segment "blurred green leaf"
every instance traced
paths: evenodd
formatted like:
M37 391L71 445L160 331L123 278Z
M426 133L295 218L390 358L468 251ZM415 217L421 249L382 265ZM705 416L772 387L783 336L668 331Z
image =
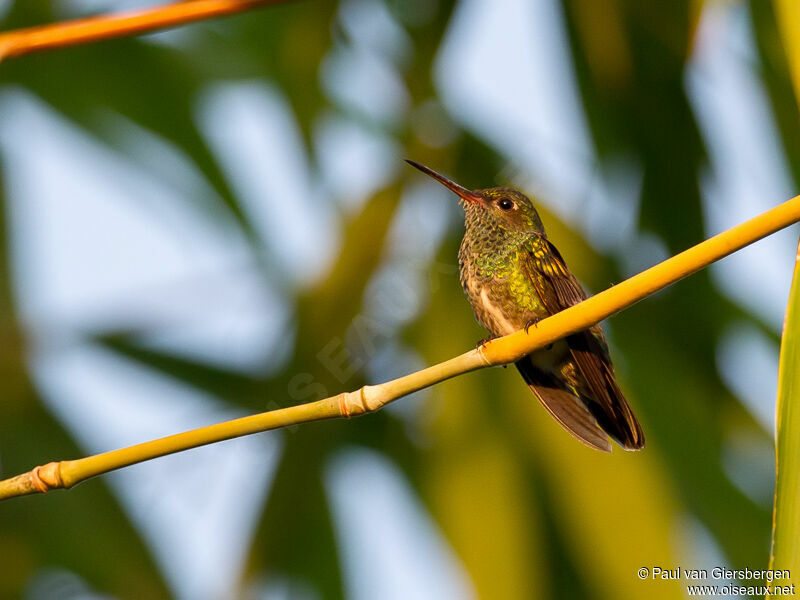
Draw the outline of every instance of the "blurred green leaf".
M770 569L788 570L793 575L789 581L778 581L776 585L787 585L800 580L796 574L800 572L800 540L797 534L797 524L800 517L800 433L800 412L797 405L797 399L800 395L800 259L796 264L784 325L780 357L777 406L777 431L776 454L777 472Z
M787 61L789 53L785 51L785 43L780 33L774 10L775 3L750 0L749 5L755 36L759 52L759 71L770 99L778 130L785 153L785 158L791 169L795 183L800 182L800 121L797 116L800 99L795 96L792 84L791 71ZM794 26L790 25L786 30L791 31Z

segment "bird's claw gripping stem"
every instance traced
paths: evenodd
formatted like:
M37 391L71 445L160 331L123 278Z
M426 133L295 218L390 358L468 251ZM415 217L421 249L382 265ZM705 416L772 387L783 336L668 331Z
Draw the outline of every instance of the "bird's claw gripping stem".
M530 327L537 327L539 321L543 320L542 319L538 317L534 317L534 318L530 320L526 323L524 328L526 333L530 333L529 332Z
M476 349L479 349L480 347L493 340L497 336L490 335L488 336L483 338L476 343Z

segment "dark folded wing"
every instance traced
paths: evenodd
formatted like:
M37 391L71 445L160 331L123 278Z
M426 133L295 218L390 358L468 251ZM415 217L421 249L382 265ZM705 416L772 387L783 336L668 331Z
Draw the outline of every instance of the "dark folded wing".
M586 384L588 394L581 393L581 397L601 428L627 449L640 449L644 447L644 437L641 427L616 382L602 331L596 326L589 330L572 335L567 338L571 354L579 372ZM535 236L529 243L526 267L539 296L549 313L553 314L580 302L586 298L585 292L566 266L558 250L545 237Z

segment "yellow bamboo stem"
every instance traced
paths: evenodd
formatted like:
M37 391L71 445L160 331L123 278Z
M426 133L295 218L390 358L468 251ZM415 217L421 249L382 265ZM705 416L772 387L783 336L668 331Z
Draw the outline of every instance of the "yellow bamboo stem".
M139 11L93 17L0 33L0 61L34 52L83 44L114 38L146 33L220 16L233 14L261 6L285 2L288 0L191 0L186 2L177 2Z
M800 374L797 367L800 350L797 333L800 329L800 306L796 303L800 297L800 245L798 245L794 274L784 323L778 375L778 393L776 407L776 442L775 446L776 480L774 502L772 538L769 568L775 570L785 570L790 577L772 585L769 592L765 595L766 599L795 594L795 584L800 582L800 541L798 537L798 524L800 520L800 476L797 471L800 464L800 414L797 403L800 392ZM772 0L795 94L796 101L800 104L800 33L797 28L800 21L800 4L795 0Z
M334 418L355 416L376 411L389 402L452 377L485 367L510 363L558 339L589 327L635 303L651 294L768 235L800 220L800 195L782 204L699 244L641 273L578 304L539 322L527 331L522 330L489 342L478 348L441 363L382 384L367 386L318 401L249 416L177 434L129 447L75 460L48 463L29 472L0 482L0 499L45 492L51 489L68 488L89 478L154 458L227 439L302 423Z
M795 585L800 582L800 544L798 540L797 530L800 519L800 470L800 439L797 434L800 429L800 414L797 403L800 392L800 371L797 367L800 356L800 292L800 244L798 244L794 274L784 324L778 373L778 390L776 406L776 441L775 448L776 470L772 536L769 569L789 573L788 577L773 585L765 596L768 599L784 595L785 586L790 586L791 596Z

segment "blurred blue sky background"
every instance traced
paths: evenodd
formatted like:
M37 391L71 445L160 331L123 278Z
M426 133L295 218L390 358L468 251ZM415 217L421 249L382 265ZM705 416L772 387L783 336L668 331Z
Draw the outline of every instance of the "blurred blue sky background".
M540 196L549 210L599 250L619 257L629 275L667 257L666 245L655 234L636 230L642 174L636 157L622 155L600 169L583 111L560 4L552 0L461 0L434 63L438 99L413 107L399 71L415 49L404 28L380 0L346 0L335 17L353 43L332 46L318 73L323 89L338 110L320 118L313 129L313 149L320 169L313 171L293 110L278 85L265 79L216 84L200 93L192 116L230 182L266 251L254 259L241 233L195 165L174 145L114 112L95 115L118 148L97 142L26 89L6 84L0 90L0 142L9 207L15 301L32 341L28 358L38 389L88 454L245 414L212 397L156 374L86 340L85 335L122 322L146 344L248 374L279 369L289 359L293 312L284 290L310 286L327 271L342 243L342 222L406 169L404 149L385 131L348 116L355 111L387 129L407 118L428 145L445 147L460 127L485 141L506 160L508 168L486 187L508 180ZM176 598L201 599L226 598L237 585L251 536L289 430L226 442L126 469L109 477L113 490L157 559ZM706 234L711 236L794 195L769 101L758 74L758 58L748 9L738 2L708 2L703 9L684 84L710 157L702 181ZM383 457L364 449L345 449L328 464L326 478L349 598L464 598L475 594L468 572L399 470ZM365 310L396 329L423 311L431 290L431 266L447 231L460 227L460 213L445 192L423 180L406 189L381 266L365 296ZM780 331L791 276L797 232L793 227L712 266L713 283L734 302ZM760 329L745 321L732 325L717 349L717 367L725 383L767 430L773 431L778 345ZM729 460L731 480L760 501L772 494L772 449L742 438L742 451ZM425 361L398 338L378 351L367 370L375 382L420 367ZM723 563L722 555L700 522L688 516L673 535L695 565ZM158 2L61 0L55 4L63 17L153 5ZM302 581L270 579L249 590L252 598L315 598ZM49 586L86 586L84 597L92 597L91 584L55 570L41 572L29 589L31 597L45 597ZM209 24L144 37L152 45L185 45ZM392 407L400 417L424 400L424 395ZM278 273L269 287L263 283L261 259ZM417 2L419 19L433 9Z

